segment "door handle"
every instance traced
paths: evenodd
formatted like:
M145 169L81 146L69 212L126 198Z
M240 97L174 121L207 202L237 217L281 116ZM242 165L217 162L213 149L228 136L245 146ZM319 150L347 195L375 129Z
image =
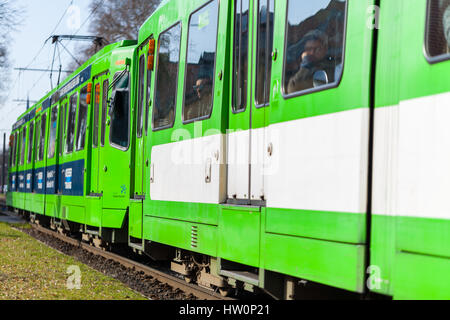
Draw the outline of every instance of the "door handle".
M154 165L152 162L150 170L150 183L154 183Z
M206 183L210 183L211 181L211 160L209 157L206 162L205 171L205 181Z
M267 152L270 158L271 155L272 157L273 151L273 144L271 143L270 142L267 148Z

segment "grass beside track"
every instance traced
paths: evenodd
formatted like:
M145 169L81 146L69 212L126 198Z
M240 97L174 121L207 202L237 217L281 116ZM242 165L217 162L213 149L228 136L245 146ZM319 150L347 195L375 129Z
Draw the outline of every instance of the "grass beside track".
M29 236L12 228L8 224L0 223L0 300L146 300L143 296L127 288L119 281L108 277L82 264L73 258L62 254L55 250L48 247ZM75 281L79 267L80 282ZM75 288L81 283L80 289ZM69 289L68 284L74 287Z

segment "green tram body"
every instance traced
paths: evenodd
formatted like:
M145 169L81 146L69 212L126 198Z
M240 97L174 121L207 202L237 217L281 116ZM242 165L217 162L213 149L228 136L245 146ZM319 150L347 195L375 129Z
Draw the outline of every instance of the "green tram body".
M450 299L450 209L446 198L450 179L450 134L446 116L450 100L450 50L436 46L438 20L435 15L440 2L433 0L362 1L224 0L166 0L140 28L138 43L126 42L110 46L98 53L74 74L81 74L90 68L90 78L55 103L62 107L89 82L93 89L125 68L124 62L130 68L128 93L108 91L108 98L121 99L130 98L129 120L124 125L128 131L122 145L111 145L111 109L106 117L105 145L93 148L94 127L101 136L102 111L94 122L94 97L88 109L86 141L84 150L37 162L37 147L31 148L31 163L20 165L21 133L26 126L27 149L30 126L46 115L46 142L50 133L51 97L76 77L70 77L18 120L13 129L8 205L17 209L79 224L84 232L98 234L113 242L123 241L157 259L170 259L177 272L187 271L195 253L209 258L209 283L202 274L198 281L222 286L224 280L233 285L238 281L268 290L282 298L294 277L356 293L372 292L400 299ZM84 170L63 181L81 188L75 178L83 180L80 195L42 194L37 191L40 169L63 168L78 161ZM322 64L334 72L317 72L315 80L291 80L300 75L292 66L300 59L299 50L322 39L325 32L329 58ZM28 172L34 172L34 193L25 187ZM156 43L154 53L149 49L153 39Z

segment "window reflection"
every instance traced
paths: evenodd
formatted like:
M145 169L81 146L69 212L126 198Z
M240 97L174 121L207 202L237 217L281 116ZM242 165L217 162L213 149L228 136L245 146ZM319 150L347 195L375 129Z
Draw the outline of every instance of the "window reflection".
M181 36L181 24L179 23L159 35L158 44L157 77L156 81L155 98L155 106L153 109L153 125L154 129L164 128L173 125L175 117L176 94L177 90L179 57Z
M302 0L290 1L288 5L288 18L284 80L284 89L287 94L291 94L318 87L338 81L342 72L344 41L345 13L346 1L336 0L320 0L314 1Z
M187 66L185 86L185 96L183 114L184 121L207 117L211 114L213 102L214 71L216 52L218 12L218 5L216 0L209 4L198 11L191 16L189 26L189 34L187 60Z

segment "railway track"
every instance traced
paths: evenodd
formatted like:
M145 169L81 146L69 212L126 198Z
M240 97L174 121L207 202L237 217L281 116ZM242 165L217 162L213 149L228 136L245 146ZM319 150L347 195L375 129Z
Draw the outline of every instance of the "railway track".
M39 225L34 224L30 224L33 229L37 231L48 235L60 240L73 246L81 248L91 253L116 262L127 268L133 269L144 274L152 277L162 283L169 285L174 289L178 289L182 291L186 294L191 294L200 300L237 300L230 297L225 297L211 290L194 285L176 277L140 263L111 252L100 249L76 239L67 236L52 230L47 229ZM0 210L3 214L12 215L9 213L4 210L6 203L0 199Z
M117 254L94 247L77 239L72 238L55 231L50 230L38 225L31 224L32 228L40 232L51 236L76 247L79 247L93 254L101 256L119 263L123 266L143 273L154 278L160 282L169 285L174 289L178 289L182 291L186 294L191 294L201 300L236 300L233 298L225 297L211 290L206 289L193 284L187 283L183 280L171 275L165 273L159 270L121 256Z

